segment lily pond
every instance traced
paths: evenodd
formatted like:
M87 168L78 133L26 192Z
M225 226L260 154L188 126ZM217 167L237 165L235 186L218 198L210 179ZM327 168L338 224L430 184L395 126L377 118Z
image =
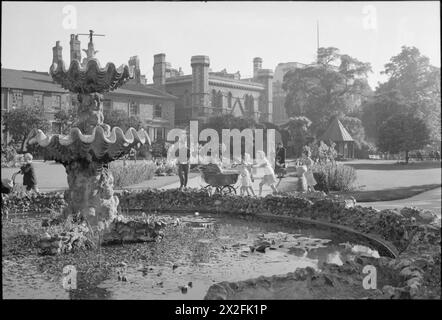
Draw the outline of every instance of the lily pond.
M375 257L380 257L377 251L348 233L333 231L323 227L319 228L292 221L211 214L171 214L166 215L177 221L177 225L165 227L163 240L159 242L101 246L97 249L53 256L41 256L35 244L35 234L41 227L41 216L11 217L3 223L3 255L2 259L3 295L4 299L203 299L212 284L224 281L237 281L264 276L284 274L309 266L318 270L324 262L341 265L346 259L351 259L359 252ZM66 279L65 271L70 268L75 271L71 289L63 284Z

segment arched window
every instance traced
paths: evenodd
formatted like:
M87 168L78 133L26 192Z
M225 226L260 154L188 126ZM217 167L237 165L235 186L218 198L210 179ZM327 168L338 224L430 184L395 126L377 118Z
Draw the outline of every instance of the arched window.
M216 107L222 109L223 105L223 95L221 91L218 91L217 99L217 103Z
M216 90L212 90L211 102L211 106L214 108L216 107L217 103L217 94Z
M232 108L232 94L233 93L229 92L227 98L227 102L229 110L230 109Z
M254 111L254 99L252 95L246 94L244 98L244 107L247 114L252 114Z

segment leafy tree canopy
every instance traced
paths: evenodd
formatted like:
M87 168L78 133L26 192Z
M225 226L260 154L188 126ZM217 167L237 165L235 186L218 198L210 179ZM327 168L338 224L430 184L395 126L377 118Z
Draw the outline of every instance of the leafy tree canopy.
M24 106L25 107L15 108L2 113L2 122L4 126L5 131L9 132L11 139L11 143L21 146L21 150L23 150L24 143L31 130L35 129L39 129L46 132L50 129L50 122L46 119L43 108L35 106L34 107Z
M300 116L304 116L308 118L312 121L312 130L318 136L325 130L332 116L342 113L346 114L355 112L359 104L355 101L360 98L362 99L370 95L371 90L366 80L367 73L372 71L369 63L365 63L345 54L340 54L338 48L319 48L317 63L308 66L304 68L300 68L287 72L284 77L283 88L287 93L285 104L287 114L291 117Z
M420 118L424 119L430 131L431 139L440 141L441 119L440 107L441 101L440 89L441 85L440 80L440 68L430 65L429 59L421 54L417 48L411 47L403 46L401 52L397 55L391 58L389 63L386 64L383 73L389 77L387 82L379 86L377 91L378 95L394 92L405 100L416 116Z
M392 116L380 126L378 141L378 146L381 151L393 153L406 152L406 161L408 164L408 155L409 151L420 149L430 142L429 130L424 120L417 117L410 113L406 114L397 114Z
M76 109L74 108L70 108L66 110L64 109L60 110L54 114L54 119L61 124L62 135L63 134L68 134L76 117Z
M104 112L104 123L108 124L111 128L116 127L120 127L124 131L128 130L131 127L138 130L142 127L142 122L138 117L134 116L128 116L127 112L123 110L116 109L112 109L112 110Z

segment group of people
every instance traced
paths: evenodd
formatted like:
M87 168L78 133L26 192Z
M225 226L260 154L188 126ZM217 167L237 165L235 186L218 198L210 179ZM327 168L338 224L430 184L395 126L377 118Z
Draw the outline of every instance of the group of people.
M262 195L263 186L268 185L274 193L278 192L277 187L278 177L280 172L284 171L286 166L286 151L282 143L279 143L276 152L275 166L274 168L266 156L265 151L258 151L256 155L257 157L255 163L247 152L244 154L239 164L234 168L240 175L239 179L240 185L240 195L246 194L255 196L255 192L253 188L254 177L254 173L258 168L262 170L263 175L259 185L259 195ZM312 170L313 161L311 158L310 150L304 150L302 159L296 163L298 177L298 181L296 191L302 192L313 191L316 184ZM185 142L182 142L174 152L177 160L178 174L180 181L180 190L187 187L190 164L190 157L191 153ZM223 164L214 162L220 166Z
M264 185L269 185L275 195L278 192L277 187L277 179L276 175L285 170L286 166L285 159L286 153L285 149L280 142L276 151L275 167L274 169L263 151L257 151L257 164L253 164L250 160L250 155L245 154L240 169L241 178L240 179L241 186L240 191L242 195L246 193L250 196L250 192L254 196L255 194L252 187L253 180L253 168L261 168L263 171L263 177L259 185L259 195L262 196L262 190ZM317 183L313 175L312 167L314 162L311 158L311 152L306 148L303 152L302 159L296 162L298 181L295 191L302 192L311 192L315 190L314 187Z

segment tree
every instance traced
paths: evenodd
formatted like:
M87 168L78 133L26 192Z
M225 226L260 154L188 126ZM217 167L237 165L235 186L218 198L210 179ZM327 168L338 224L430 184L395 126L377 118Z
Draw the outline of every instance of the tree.
M311 120L313 132L319 135L325 130L332 116L342 113L347 114L354 111L358 104L352 100L356 97L364 97L370 95L371 90L366 80L367 73L372 71L369 63L365 63L344 54L340 54L337 48L329 47L331 48L319 48L318 53L318 59L317 63L290 71L285 74L283 82L283 88L287 93L285 104L286 111L290 117L301 116L305 116Z
M131 127L138 130L142 127L142 122L138 117L134 116L128 116L127 112L123 110L115 109L104 112L104 123L108 124L111 128L116 127L120 127L124 131L128 130Z
M432 140L440 141L441 120L440 107L441 102L440 87L440 69L430 65L428 57L422 55L416 47L411 47L403 46L401 51L398 55L391 57L390 62L385 65L385 69L382 73L390 77L388 81L377 90L381 93L396 91L407 103L411 107L414 114L420 118L424 119L429 129Z
M237 117L231 114L227 114L223 115L215 116L209 118L207 122L199 125L199 130L203 130L209 128L216 130L220 139L221 144L222 130L225 129L237 129L241 131L245 129L264 129L264 130L268 128L263 124L257 123L253 118L247 118ZM241 154L245 153L245 139L241 139ZM263 135L264 142L263 146L266 147L266 134ZM233 148L231 148L230 153L231 157L233 157ZM256 138L253 134L253 140Z
M398 114L406 114L412 112L412 108L404 99L397 90L377 93L373 99L364 105L361 118L367 137L372 140L376 141L378 137L379 131L384 122L392 116Z
M400 114L394 115L384 122L379 131L378 146L381 151L393 153L405 152L406 163L408 163L409 157L409 151L420 149L430 142L429 130L424 120L416 117L412 113Z
M301 116L299 117L292 117L284 124L280 126L281 129L287 131L289 138L293 144L293 151L295 156L300 157L302 153L303 147L307 145L309 141L311 136L310 127L312 123L307 117Z
M34 129L39 129L43 131L48 131L50 128L50 123L46 118L42 107L35 107L23 106L25 107L15 108L7 111L2 114L2 118L4 126L5 126L4 130L10 133L11 141L12 143L20 146L23 151L24 143L30 132Z
M54 114L54 118L57 122L61 124L61 130L62 134L68 134L76 117L76 111L74 108L70 108L67 110L63 109L59 111Z

